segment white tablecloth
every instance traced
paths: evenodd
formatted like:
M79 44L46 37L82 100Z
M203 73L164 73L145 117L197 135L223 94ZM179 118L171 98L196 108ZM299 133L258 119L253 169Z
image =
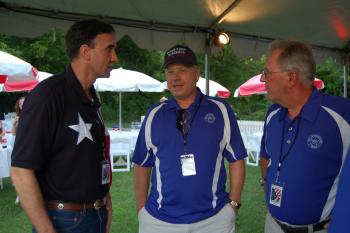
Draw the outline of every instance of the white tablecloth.
M9 177L10 175L11 157L10 149L8 148L2 148L2 146L0 146L0 179L4 178L5 177Z
M137 139L139 132L139 130L124 131L114 130L108 130L109 134L110 134L110 138L111 144L112 144L117 141L121 139L130 139L131 141L131 148L134 149L136 144Z

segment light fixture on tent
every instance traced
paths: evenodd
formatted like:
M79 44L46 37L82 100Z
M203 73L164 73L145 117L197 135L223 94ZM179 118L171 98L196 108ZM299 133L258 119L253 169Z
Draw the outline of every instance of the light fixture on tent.
M216 46L221 47L221 46L229 44L230 40L230 38L227 33L226 33L222 31L219 31L215 33L214 38L214 43Z

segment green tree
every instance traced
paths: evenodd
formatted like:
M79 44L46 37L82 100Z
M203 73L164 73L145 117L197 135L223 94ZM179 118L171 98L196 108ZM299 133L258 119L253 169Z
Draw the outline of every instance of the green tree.
M343 67L330 58L327 58L324 63L320 65L317 65L317 70L316 72L318 77L324 81L325 87L323 91L326 93L333 95L339 96L343 96Z
M64 39L64 33L58 30L53 30L37 38L21 38L10 36L0 35L0 50L8 52L31 63L38 68L38 70L56 73L63 71L69 62L65 52ZM242 59L236 56L230 46L225 46L219 52L210 57L210 73L211 79L220 83L229 89L233 95L236 88L251 77L260 73L266 60L265 55L258 59ZM166 78L162 67L164 52L158 51L151 51L139 48L132 40L129 36L125 36L117 42L117 54L119 61L115 66L139 71L149 75L161 81L165 81ZM169 96L169 91L164 93L123 93L122 97L123 107L123 122L138 121L140 116L145 114L148 108L153 104L158 101L161 96ZM263 120L267 109L270 104L266 99L264 95L256 95L249 97L243 97L235 98L231 97L227 100L232 106L240 119L255 120ZM343 90L343 74L342 66L337 64L331 59L327 59L324 63L317 66L317 76L321 78L325 83L325 87L324 92L334 95L342 96ZM106 92L101 94L103 115L105 119L117 123L118 119L118 111L119 93ZM23 93L1 93L0 98L0 102L4 103L9 111L13 111L13 106L15 102ZM204 54L198 54L198 60L202 71L204 72Z

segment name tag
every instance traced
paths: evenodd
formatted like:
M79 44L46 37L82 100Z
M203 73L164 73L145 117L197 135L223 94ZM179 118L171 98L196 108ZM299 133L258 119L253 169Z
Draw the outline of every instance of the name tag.
M279 185L273 184L271 186L270 199L269 203L272 205L279 207L281 206L283 190L283 187Z
M185 155L181 155L180 157L182 169L182 175L185 176L189 176L196 175L196 171L195 164L194 154L187 154Z
M110 162L107 160L101 162L102 166L102 176L101 174L102 179L101 183L104 184L109 184L110 182Z

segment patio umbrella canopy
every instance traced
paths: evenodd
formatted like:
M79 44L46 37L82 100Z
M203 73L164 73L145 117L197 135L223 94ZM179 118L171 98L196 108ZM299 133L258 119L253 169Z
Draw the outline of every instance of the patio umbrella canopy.
M30 64L12 55L2 51L0 51L0 78L1 90L6 92L21 91L29 91L33 89L38 83L37 72L36 68Z
M229 97L231 94L231 92L226 88L220 84L212 80L209 80L209 96L213 96L212 97L216 96L222 98L229 98ZM200 77L197 83L197 87L199 87L202 93L206 93L206 79L202 77ZM169 89L167 87L167 81L165 81L164 83L163 81L164 87L165 89Z
M121 114L122 116L121 103L121 92L139 92L137 91L146 92L163 92L164 90L163 84L157 80L143 73L126 69L120 68L114 69L110 72L110 78L98 78L94 84L96 91L100 92L104 91L119 92L119 127L122 128L122 119Z
M234 93L234 97L246 96L250 96L256 94L265 94L266 92L265 83L260 81L261 77L261 74L254 76L241 85L236 89ZM314 86L318 89L323 89L324 87L324 82L321 80L317 78L315 78L314 81Z
M53 74L46 72L42 71L38 71L38 76L39 82L41 82L46 79L52 76Z

